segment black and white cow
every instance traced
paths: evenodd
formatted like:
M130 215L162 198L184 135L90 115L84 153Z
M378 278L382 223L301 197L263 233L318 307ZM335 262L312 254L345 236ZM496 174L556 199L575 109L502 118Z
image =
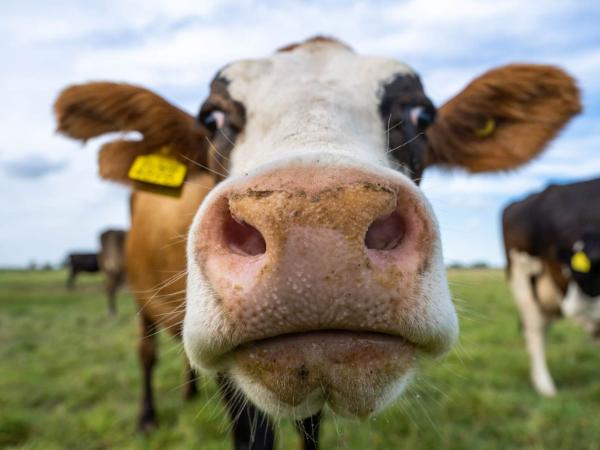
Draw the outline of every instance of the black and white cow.
M541 394L550 396L556 394L556 388L547 365L545 353L545 332L552 321L563 316L576 318L593 336L600 332L600 178L567 185L552 185L543 191L511 204L505 208L502 219L505 249L507 257L507 272L520 314L531 363L531 379L537 391Z

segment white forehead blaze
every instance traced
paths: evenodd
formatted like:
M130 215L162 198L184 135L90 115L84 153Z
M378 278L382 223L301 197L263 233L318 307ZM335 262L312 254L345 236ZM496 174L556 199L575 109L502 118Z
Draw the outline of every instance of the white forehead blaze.
M246 124L237 139L232 153L230 171L232 175L246 172L255 167L292 155L313 152L339 153L380 165L390 166L387 153L387 137L379 111L383 86L397 75L407 74L416 75L411 68L397 61L383 58L360 56L335 42L304 44L290 52L280 52L267 59L239 61L225 68L220 75L229 81L228 90L231 97L244 105L246 112Z

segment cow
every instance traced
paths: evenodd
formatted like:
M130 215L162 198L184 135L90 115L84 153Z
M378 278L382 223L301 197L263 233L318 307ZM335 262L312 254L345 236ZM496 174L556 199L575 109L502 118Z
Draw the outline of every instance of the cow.
M140 355L144 371L144 391L140 421L143 429L157 424L150 381L156 353L155 332L161 326L182 340L192 368L215 375L231 416L235 448L274 448L273 418L292 417L303 431L305 449L317 447L320 411L326 403L337 415L367 417L386 407L406 389L420 359L445 355L458 337L458 321L446 280L438 228L432 209L417 185L428 167L459 168L473 173L511 170L533 159L581 107L576 82L558 67L517 63L494 69L471 82L464 90L437 109L428 98L417 73L407 65L392 59L359 55L339 40L318 37L282 48L267 58L236 61L219 70L211 83L210 92L195 118L145 88L121 83L95 82L67 87L54 103L59 132L82 141L110 132L138 131L137 138L124 137L103 145L98 161L101 177L133 186L131 227L126 246L127 275L138 302L141 321Z
M522 200L512 203L505 208L502 215L503 235L507 261L507 274L519 312L530 360L532 383L539 394L546 396L556 395L556 387L547 365L545 350L545 332L553 321L564 316L573 318L584 326L589 333L596 336L600 335L600 178L566 185L551 185L541 192L533 194Z
M110 229L100 233L100 245L101 249L98 255L98 262L101 270L104 274L105 278L105 287L108 303L108 315L114 317L117 311L116 304L116 297L118 290L124 282L125 278L125 265L124 258L126 231L115 229Z
M67 289L72 290L75 286L75 281L78 274L82 272L93 273L99 272L100 268L97 253L70 253L67 257L66 263L68 267L69 273L66 282Z

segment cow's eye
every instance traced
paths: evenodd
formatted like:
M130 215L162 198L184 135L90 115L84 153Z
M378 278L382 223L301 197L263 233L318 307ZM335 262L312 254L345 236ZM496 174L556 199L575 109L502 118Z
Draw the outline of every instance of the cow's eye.
M426 129L433 121L434 117L432 113L421 106L416 106L418 107L413 107L410 111L410 119L413 125L418 128L422 130Z
M220 110L214 110L204 114L201 118L201 122L211 131L215 131L222 128L225 124L225 113Z

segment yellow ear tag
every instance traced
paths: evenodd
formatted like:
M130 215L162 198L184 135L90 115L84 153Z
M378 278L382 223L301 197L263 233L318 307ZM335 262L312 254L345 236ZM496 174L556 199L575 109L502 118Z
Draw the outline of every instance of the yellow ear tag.
M184 181L187 169L186 165L169 155L171 148L167 146L162 148L159 153L155 153L138 156L134 161L128 173L130 179L156 185L175 188L181 186Z
M591 263L589 259L586 254L582 251L578 251L572 256L571 261L571 266L573 270L579 272L584 273L588 273L591 268Z
M488 118L485 125L483 128L475 129L474 132L475 135L480 138L484 138L490 136L495 130L496 124L494 119L492 118Z

